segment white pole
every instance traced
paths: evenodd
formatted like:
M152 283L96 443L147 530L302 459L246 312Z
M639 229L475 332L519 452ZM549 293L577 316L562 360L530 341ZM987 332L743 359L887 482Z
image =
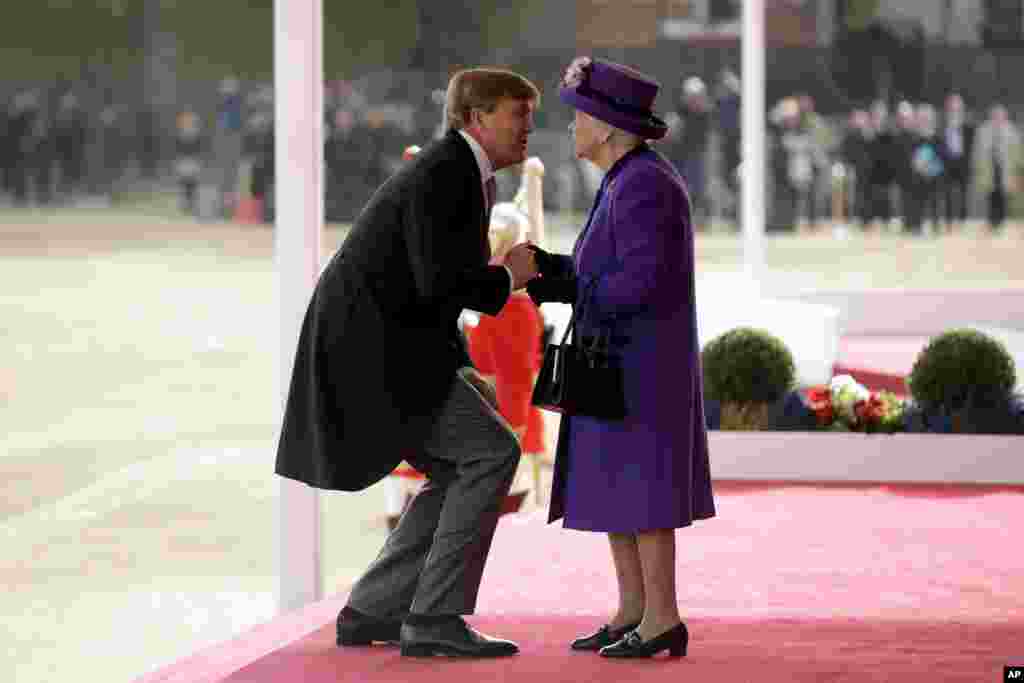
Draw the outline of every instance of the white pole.
M278 425L283 411L289 387L297 340L306 308L320 268L320 240L323 228L322 153L323 66L322 61L322 0L274 0L275 179L276 214L274 240L279 303ZM316 601L321 598L320 533L319 499L317 490L282 476L280 480L276 538L278 581L278 610L282 613Z
M760 289L765 261L764 231L765 227L765 54L765 9L764 0L744 0L742 18L742 168L741 191L742 207L741 220L744 238L744 261L746 274L754 286Z

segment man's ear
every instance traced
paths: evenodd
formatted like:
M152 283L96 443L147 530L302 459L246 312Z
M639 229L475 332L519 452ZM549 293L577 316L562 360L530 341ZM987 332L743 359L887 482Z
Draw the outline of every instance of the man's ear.
M465 128L468 130L475 130L479 131L482 127L482 117L479 109L471 109L466 116Z

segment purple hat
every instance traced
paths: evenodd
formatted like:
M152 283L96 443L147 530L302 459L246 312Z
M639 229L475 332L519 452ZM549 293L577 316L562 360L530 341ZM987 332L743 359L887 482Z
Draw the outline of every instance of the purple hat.
M561 82L559 94L562 101L615 127L637 135L645 139L661 139L667 132L667 124L652 112L651 108L660 86L654 79L626 66L588 57L578 57L569 65Z

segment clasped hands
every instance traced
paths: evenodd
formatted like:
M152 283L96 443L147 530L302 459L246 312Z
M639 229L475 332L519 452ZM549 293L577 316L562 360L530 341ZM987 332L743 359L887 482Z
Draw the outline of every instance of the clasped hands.
M514 245L505 256L502 263L509 268L512 274L513 281L512 290L522 289L527 283L535 278L539 273L535 251L536 247L530 241Z
M527 241L512 247L501 262L511 270L513 279L513 290L518 290L525 287L531 299L537 305L548 302L553 302L573 304L576 298L576 278L553 276L553 260L550 254L531 242Z
M576 281L574 277L569 277L558 274L554 256L531 242L527 241L512 248L506 255L503 262L513 274L513 291L525 287L532 301L537 305L549 302L573 304L576 299Z

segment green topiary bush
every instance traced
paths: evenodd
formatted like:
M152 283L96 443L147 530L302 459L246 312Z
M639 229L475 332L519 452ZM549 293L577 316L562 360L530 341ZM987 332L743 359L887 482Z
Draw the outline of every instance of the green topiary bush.
M748 327L738 327L724 333L706 343L701 355L705 392L707 397L722 403L772 403L780 399L793 387L795 380L795 365L792 354L781 340L767 331Z
M1012 394L1016 381L1014 361L1002 343L979 331L965 328L951 330L932 338L918 356L907 379L907 386L914 401L927 410L959 411L969 402L981 397L990 398L1004 398Z

